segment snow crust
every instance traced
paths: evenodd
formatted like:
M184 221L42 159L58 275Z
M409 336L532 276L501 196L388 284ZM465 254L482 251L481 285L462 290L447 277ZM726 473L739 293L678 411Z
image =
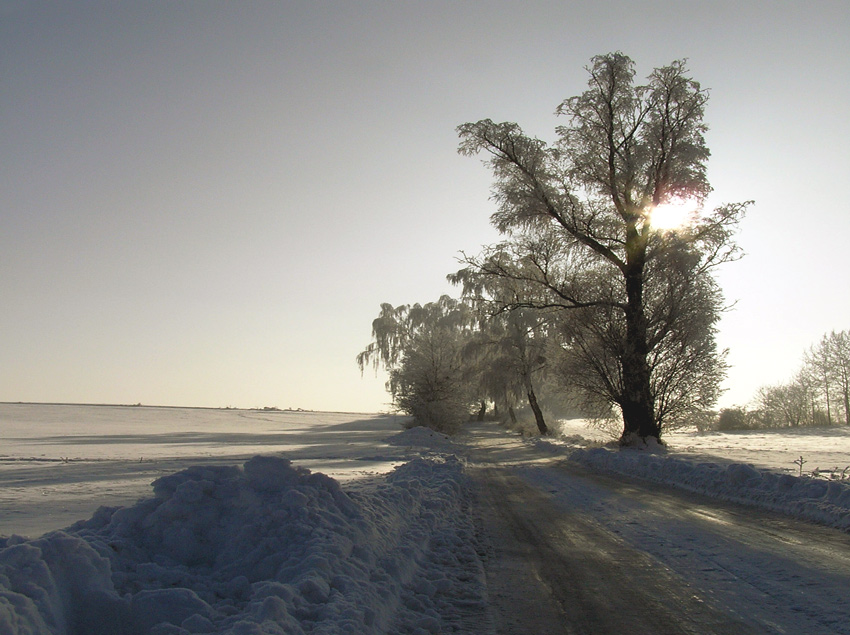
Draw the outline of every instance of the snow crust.
M485 611L486 591L472 523L465 511L470 491L461 461L453 457L410 460L370 486L347 492L331 477L296 466L283 457L255 456L241 466L194 466L153 482L154 497L129 507L100 509L91 519L31 541L17 536L0 540L0 634L108 635L118 632L156 635L196 633L270 634L333 633L435 633L452 631L452 620L463 621L459 605L467 612Z
M663 452L654 452L628 448L615 449L601 447L575 449L569 455L569 460L594 470L621 474L675 486L722 499L768 509L845 530L850 532L850 481L843 479L824 479L809 475L797 476L768 469L760 469L751 464L702 461L668 455Z

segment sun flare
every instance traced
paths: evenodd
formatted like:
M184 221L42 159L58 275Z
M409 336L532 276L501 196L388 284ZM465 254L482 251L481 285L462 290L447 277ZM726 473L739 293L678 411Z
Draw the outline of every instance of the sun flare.
M681 200L674 200L654 207L649 216L651 226L655 229L665 231L674 230L685 226L691 223L695 218L697 212L696 207L693 201Z

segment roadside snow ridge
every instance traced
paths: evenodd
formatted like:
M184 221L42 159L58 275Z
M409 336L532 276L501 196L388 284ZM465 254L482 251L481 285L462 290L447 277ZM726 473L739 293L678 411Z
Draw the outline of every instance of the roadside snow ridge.
M624 474L679 487L729 501L761 507L850 532L850 483L846 480L827 480L805 476L795 476L765 469L759 469L750 464L734 463L722 466L712 462L697 462L661 454L626 448L622 449L593 448L573 450L568 459L596 470Z
M0 632L4 634L105 635L121 632L137 635L184 635L189 633L276 634L341 634L466 632L464 624L485 622L487 601L482 562L476 550L474 526L468 514L470 490L461 462L451 456L438 460L414 459L373 484L348 493L327 475L294 466L285 458L257 456L240 467L196 466L154 481L154 497L127 508L101 508L91 519L31 541L22 537L0 538Z

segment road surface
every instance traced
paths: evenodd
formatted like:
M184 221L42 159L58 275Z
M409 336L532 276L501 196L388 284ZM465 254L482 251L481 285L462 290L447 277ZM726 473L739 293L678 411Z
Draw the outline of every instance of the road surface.
M462 440L470 446L469 469L477 488L482 536L486 544L486 572L489 597L497 632L504 635L533 633L726 634L767 633L807 634L850 633L850 535L756 509L721 502L681 490L590 473L563 460L544 456L498 427L471 426Z

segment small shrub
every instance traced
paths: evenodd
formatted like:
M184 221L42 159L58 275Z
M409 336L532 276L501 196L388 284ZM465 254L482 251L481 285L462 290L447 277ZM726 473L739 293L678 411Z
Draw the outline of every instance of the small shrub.
M721 410L717 419L716 430L720 431L743 430L751 428L746 411L741 408L736 407L734 408L726 408Z

